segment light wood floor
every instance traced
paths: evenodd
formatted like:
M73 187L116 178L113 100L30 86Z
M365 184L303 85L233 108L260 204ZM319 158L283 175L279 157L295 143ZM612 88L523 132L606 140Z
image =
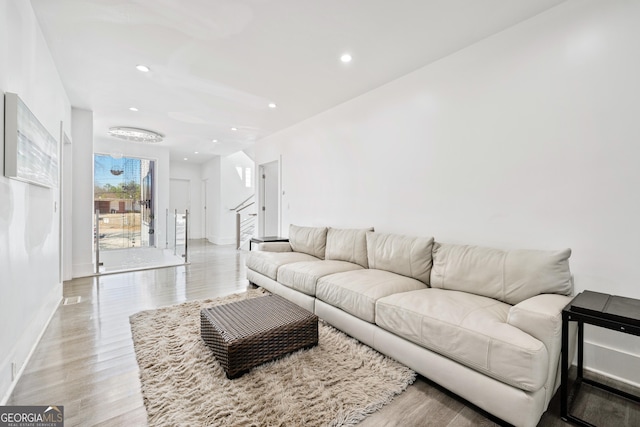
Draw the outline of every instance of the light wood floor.
M59 307L7 404L12 405L64 405L65 426L146 426L146 421L128 317L136 312L191 300L221 296L244 291L249 287L245 271L245 253L228 246L216 246L197 240L190 243L190 265L72 280L64 284L64 297L82 297L79 303ZM360 424L364 426L489 426L496 425L485 414L420 376L410 388L390 404ZM586 414L599 425L640 426L640 412L638 405L584 388L576 404L576 410ZM540 422L540 426L566 426L559 418L559 404L557 395Z

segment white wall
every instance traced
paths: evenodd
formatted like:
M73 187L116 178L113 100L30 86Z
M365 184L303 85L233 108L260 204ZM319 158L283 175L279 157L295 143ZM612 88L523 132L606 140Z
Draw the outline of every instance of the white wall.
M93 237L93 217L94 213L93 188L93 113L87 110L72 108L73 122L71 136L73 142L72 145L71 182L65 182L65 198L69 195L66 189L71 189L71 215L73 219L71 229L65 229L64 240L71 239L72 243L72 277L79 277L89 276L95 273ZM65 257L69 256L65 251Z
M244 152L240 151L231 155L223 157L218 157L204 164L202 168L202 178L207 180L207 204L207 213L208 219L207 238L210 242L221 245L235 244L235 211L231 210L255 193L254 182L255 169L253 161ZM240 176L237 171L238 166L244 171L249 167L251 176L249 188L245 184L245 175Z
M155 161L155 180L156 202L155 210L156 214L155 231L156 246L160 248L164 248L167 235L167 230L166 211L169 207L170 175L170 160L168 148L157 145L131 142L105 137L103 138L96 138L93 143L93 149L95 153L147 159ZM90 198L81 202L93 210L93 191ZM93 156L90 163L93 167ZM93 178L93 172L89 177Z
M571 263L577 291L586 289L640 298L640 248L640 198L639 194L640 118L640 1L577 0L568 2L417 71L257 143L255 163L262 164L282 157L282 231L286 234L289 224L372 227L379 231L432 236L440 241L494 246L504 248L573 248ZM586 366L639 383L640 339L610 332L597 333L592 330L587 333Z
M230 244L235 243L236 217L236 212L233 210L250 197L255 194L254 182L255 172L254 162L246 153L240 151L221 159L221 202L222 206L221 217L221 234L226 244ZM255 213L255 205L242 211L242 219L246 218L247 214L251 213ZM246 177L246 170L250 170L250 177ZM243 170L240 175L237 169ZM250 186L247 186L247 178L249 182Z
M177 179L189 181L190 195L189 234L191 239L200 239L205 237L204 234L203 224L204 210L202 196L202 175L200 165L189 164L172 161L170 165L170 179Z
M206 199L207 207L204 220L206 224L205 238L212 243L216 243L218 233L220 228L219 224L220 222L221 200L221 187L220 170L221 158L218 156L202 165L201 169L203 181L206 181L206 194L202 199Z
M0 404L4 403L12 387L12 364L20 371L62 298L62 286L59 275L60 249L59 227L60 223L60 201L59 188L49 189L5 178L3 174L0 178L0 397ZM71 115L69 102L29 2L0 0L0 91L17 93L38 119L55 139L59 140L61 121L69 134ZM4 141L4 121L0 120L0 141ZM0 149L0 164L4 165L4 149ZM4 117L4 101L0 105L0 117Z
M68 138L66 142L61 142L62 161L61 168L62 166L61 182L63 186L61 206L62 226L62 255L62 280L67 281L73 279L73 226L74 228L73 214L73 148L71 132L65 132L66 137ZM71 115L73 116L73 109Z

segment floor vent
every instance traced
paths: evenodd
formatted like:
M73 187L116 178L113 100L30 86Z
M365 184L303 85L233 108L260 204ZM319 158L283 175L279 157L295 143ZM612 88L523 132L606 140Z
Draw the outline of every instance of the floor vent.
M68 297L64 299L63 305L70 305L77 304L81 302L81 296L77 296L73 297Z

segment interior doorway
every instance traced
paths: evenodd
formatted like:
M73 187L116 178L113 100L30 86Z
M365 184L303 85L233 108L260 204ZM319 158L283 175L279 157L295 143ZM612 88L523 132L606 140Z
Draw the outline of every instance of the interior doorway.
M259 189L259 233L263 236L278 236L280 233L279 221L280 211L279 206L280 202L279 193L279 178L280 170L279 161L273 161L259 166L259 178L260 182Z
M180 179L170 178L170 211L175 212L176 210L180 213L183 213L190 209L190 180L186 179Z
M208 203L207 205L208 197L207 199L208 189L208 179L204 179L202 182L202 205L203 211L202 215L203 221L202 219L203 227L203 235L205 239L208 239L208 218L207 209Z

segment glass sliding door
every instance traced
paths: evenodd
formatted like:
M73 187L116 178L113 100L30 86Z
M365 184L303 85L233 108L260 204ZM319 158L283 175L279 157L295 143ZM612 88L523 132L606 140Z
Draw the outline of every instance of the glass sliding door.
M94 242L96 274L102 274L185 264L187 257L178 253L174 247L168 248L168 242L158 242L156 235L157 219L155 198L156 190L156 164L153 160L129 157L94 154ZM172 223L172 228L177 230L177 225Z
M104 250L123 249L141 247L150 247L154 245L153 235L154 231L153 174L153 161L144 159L125 157L113 157L108 155L94 154L94 210L97 214L93 220L99 222L98 227L94 223L94 238L98 239L100 251ZM96 236L96 227L100 232Z

